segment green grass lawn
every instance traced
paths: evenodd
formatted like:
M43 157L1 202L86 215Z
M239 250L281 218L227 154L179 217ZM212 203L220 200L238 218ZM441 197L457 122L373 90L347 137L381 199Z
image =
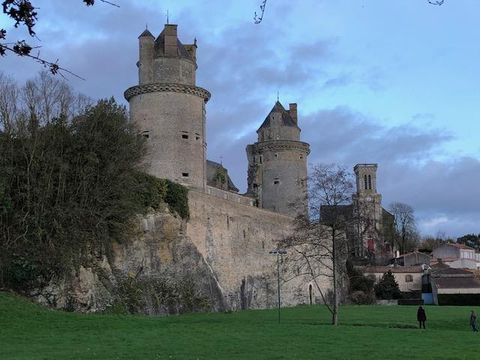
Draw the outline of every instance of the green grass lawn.
M328 324L330 318L325 306L313 306L282 309L282 323L278 324L276 310L246 311L231 313L199 314L165 317L126 316L120 315L86 315L49 310L12 295L0 292L0 359L245 359L480 359L480 335L469 330L469 307L427 307L427 330L416 329L416 307L402 306L345 306L341 308L340 325L336 328Z

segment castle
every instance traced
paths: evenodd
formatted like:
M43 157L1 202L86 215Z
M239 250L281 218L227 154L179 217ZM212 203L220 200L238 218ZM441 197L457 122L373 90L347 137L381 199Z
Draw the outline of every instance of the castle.
M202 255L215 277L224 295L233 307L268 307L271 290L270 279L274 270L273 258L267 253L276 247L279 240L291 231L293 216L307 213L306 185L309 144L301 141L296 104L291 103L287 111L278 100L257 131L258 141L246 147L248 163L248 191L242 196L229 177L228 172L222 165L206 159L206 104L211 96L208 91L196 85L196 40L191 44L183 44L177 37L177 25L167 24L157 39L146 29L139 37L138 85L131 87L125 91L125 97L129 103L131 120L136 124L147 141L148 152L144 164L151 175L181 183L189 188L189 203L191 215L187 227L187 234ZM376 193L376 165L358 165L354 168L357 175L357 193L353 199L353 204L368 203L376 229L381 232L382 215L381 196ZM305 289L309 289L311 299L312 286L300 279L286 284L287 293L285 302L291 304L306 302ZM364 242L356 242L356 252L360 257L366 248L374 252L377 242L372 235ZM322 284L327 290L330 286L328 278ZM372 227L365 227L364 231L370 232Z

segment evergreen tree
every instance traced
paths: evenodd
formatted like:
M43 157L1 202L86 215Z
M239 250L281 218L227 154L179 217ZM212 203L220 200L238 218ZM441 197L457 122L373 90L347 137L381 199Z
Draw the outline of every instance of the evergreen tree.
M397 282L396 281L394 276L390 270L388 272L384 273L381 280L376 284L374 288L376 297L380 299L384 299L388 300L401 298L402 294L401 293Z

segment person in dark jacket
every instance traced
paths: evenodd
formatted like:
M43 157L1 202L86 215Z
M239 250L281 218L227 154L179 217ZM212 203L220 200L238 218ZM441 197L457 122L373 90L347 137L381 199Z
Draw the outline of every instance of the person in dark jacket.
M421 330L422 326L424 330L425 328L425 324L426 320L427 320L425 311L422 306L419 306L418 310L417 311L417 320L419 323L419 327Z
M471 327L473 332L478 332L477 316L474 310L471 311L470 321L470 325Z

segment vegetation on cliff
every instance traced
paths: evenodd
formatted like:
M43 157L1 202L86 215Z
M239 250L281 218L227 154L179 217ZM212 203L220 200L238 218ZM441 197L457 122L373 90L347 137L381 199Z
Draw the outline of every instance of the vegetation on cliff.
M74 108L80 101L64 83L43 74L20 89L0 75L0 171L0 281L0 285L20 290L27 290L45 285L53 276L66 274L93 256L100 258L104 255L109 255L113 241L121 242L129 236L132 227L130 221L136 214L145 213L149 208L158 209L162 202L169 204L170 208L184 218L188 217L187 191L183 186L143 174L139 165L145 150L144 139L127 119L125 108L116 104L114 100L103 100L94 105L85 100L82 106Z

